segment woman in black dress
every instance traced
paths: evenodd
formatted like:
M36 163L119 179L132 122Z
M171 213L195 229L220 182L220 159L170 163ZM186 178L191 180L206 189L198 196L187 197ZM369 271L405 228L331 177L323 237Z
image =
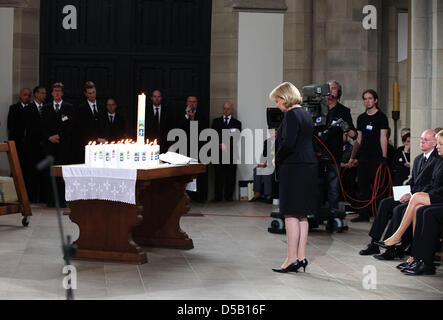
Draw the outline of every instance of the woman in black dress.
M279 178L280 202L280 212L285 215L288 249L288 256L281 268L272 270L281 273L296 272L301 268L305 270L308 263L305 253L309 229L308 215L315 213L318 205L318 184L318 164L312 145L314 127L311 115L305 109L300 106L302 99L300 92L293 84L286 82L274 89L270 95L270 99L275 101L280 110L286 114L278 131L278 149L276 157L277 174Z

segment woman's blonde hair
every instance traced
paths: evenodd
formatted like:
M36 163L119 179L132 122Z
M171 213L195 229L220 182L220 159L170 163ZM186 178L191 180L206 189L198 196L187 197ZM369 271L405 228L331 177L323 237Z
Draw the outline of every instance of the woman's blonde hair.
M270 99L274 101L278 98L281 98L285 100L285 107L290 107L294 105L298 105L302 103L303 101L302 97L299 91L293 84L289 82L285 82L280 85L273 90L270 94Z
M443 138L443 130L439 131L435 136L435 140L438 140L439 138Z

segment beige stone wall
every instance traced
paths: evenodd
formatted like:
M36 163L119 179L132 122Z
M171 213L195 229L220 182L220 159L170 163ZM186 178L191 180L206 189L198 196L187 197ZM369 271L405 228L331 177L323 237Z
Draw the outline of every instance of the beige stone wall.
M210 108L210 117L211 121L216 118L222 115L222 106L224 102L229 101L235 104L237 101L238 61L238 13L233 11L229 4L224 0L213 0L212 17L211 55L211 69Z
M287 0L288 11L285 13L284 34L284 72L283 76L285 81L291 82L300 89L304 86L311 84L312 80L312 13L312 0Z
M14 50L13 73L13 100L17 101L21 88L28 87L32 89L39 83L39 61L40 21L40 0L29 0L27 7L14 9Z
M362 11L364 6L368 4L375 4L380 11L380 1L358 1L344 0L339 2L335 0L313 0L313 79L314 83L320 83L333 79L340 81L343 86L343 95L342 102L351 109L352 115L356 117L363 112L361 94L365 89L372 88L379 91L379 67L381 32L380 27L376 30L365 30L362 25L363 16Z

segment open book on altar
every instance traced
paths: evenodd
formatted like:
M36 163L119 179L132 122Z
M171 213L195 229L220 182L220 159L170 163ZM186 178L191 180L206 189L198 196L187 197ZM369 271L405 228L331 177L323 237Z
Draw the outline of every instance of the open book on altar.
M163 162L169 163L173 165L184 165L189 164L193 162L197 163L198 161L194 159L190 158L187 157L177 153L172 152L168 152L165 154L161 154L159 159Z

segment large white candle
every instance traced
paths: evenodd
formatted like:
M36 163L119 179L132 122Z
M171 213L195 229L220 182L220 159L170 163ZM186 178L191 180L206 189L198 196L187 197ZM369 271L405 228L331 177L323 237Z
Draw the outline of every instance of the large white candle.
M137 133L137 144L144 144L145 140L145 136L146 128L145 124L146 124L145 120L146 100L146 96L143 92L142 94L138 96L138 112Z

